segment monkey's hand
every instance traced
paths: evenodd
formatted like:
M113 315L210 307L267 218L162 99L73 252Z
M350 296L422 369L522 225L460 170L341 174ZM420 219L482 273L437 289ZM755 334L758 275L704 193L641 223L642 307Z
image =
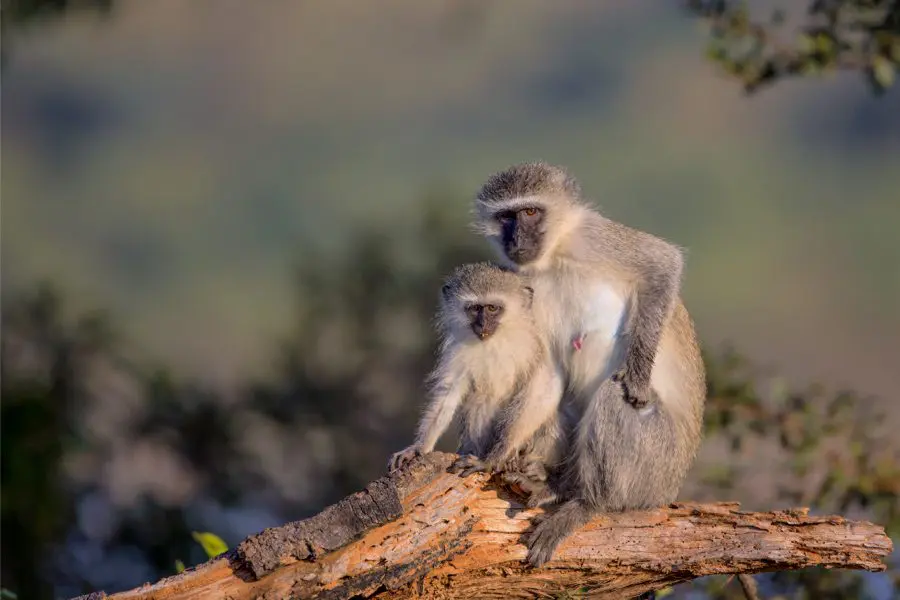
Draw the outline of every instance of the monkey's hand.
M612 380L620 385L623 395L623 399L637 410L645 407L653 401L656 397L648 382L645 384L638 383L634 378L630 376L628 370L623 370L613 375Z
M476 455L471 455L462 456L457 459L449 469L450 472L457 473L462 477L466 477L474 473L485 472L490 473L494 470L493 466L487 461L481 460Z
M412 445L392 455L388 466L390 472L397 470L406 466L416 458L422 456L422 453L418 446Z

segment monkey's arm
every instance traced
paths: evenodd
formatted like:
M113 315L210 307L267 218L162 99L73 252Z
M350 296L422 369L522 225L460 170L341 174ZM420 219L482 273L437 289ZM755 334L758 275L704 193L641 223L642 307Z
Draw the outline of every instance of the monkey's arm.
M419 423L414 443L410 446L392 456L389 462L389 470L393 471L404 466L415 457L432 451L441 435L446 431L460 403L470 388L470 383L466 378L446 375L432 380L430 387L430 401Z
M530 382L524 386L504 410L498 423L494 444L486 458L485 463L492 468L500 467L515 456L517 452L527 444L541 427L551 419L556 418L563 391L562 379L551 366L547 365L536 372Z
M445 376L436 382L431 389L431 401L421 419L418 428L415 443L422 453L431 452L442 434L446 431L460 403L469 390L470 385L468 381L461 377Z
M634 251L625 255L623 269L631 273L634 281L628 318L619 335L625 346L624 366L613 378L622 384L627 400L638 408L646 405L651 399L650 380L653 366L664 326L672 312L680 289L684 260L682 252L678 247L652 235L630 229Z

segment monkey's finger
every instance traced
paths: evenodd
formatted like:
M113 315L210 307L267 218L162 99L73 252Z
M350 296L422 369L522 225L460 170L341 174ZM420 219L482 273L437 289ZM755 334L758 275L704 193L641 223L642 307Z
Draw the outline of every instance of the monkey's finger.
M503 472L501 475L501 479L504 483L509 484L514 484L521 485L522 483L523 477L517 473Z
M533 537L538 533L538 529L541 523L547 519L549 515L545 513L546 514L536 515L531 519L531 523L535 526L535 530L530 534L529 541Z
M485 472L486 468L482 465L473 465L465 469L462 474L463 477L468 477L468 476L476 473Z
M454 473L459 473L467 465L463 461L463 459L459 459L452 463L448 470L449 472Z
M537 492L531 495L528 500L527 505L530 508L536 508L550 504L557 500L556 494L545 489Z

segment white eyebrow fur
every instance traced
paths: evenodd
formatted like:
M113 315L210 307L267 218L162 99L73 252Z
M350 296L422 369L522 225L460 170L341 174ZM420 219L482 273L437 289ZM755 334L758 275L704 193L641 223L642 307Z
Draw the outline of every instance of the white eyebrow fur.
M539 196L532 196L522 196L499 201L492 202L493 208L493 214L509 210L518 210L530 207L543 207L544 203Z
M462 304L472 304L476 303L481 304L504 304L508 301L508 296L500 296L492 294L491 295L479 296L471 294L459 294L459 299Z

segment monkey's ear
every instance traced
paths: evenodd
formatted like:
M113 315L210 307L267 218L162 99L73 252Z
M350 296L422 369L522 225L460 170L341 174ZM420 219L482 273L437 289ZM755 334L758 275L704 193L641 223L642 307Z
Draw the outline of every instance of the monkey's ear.
M441 293L444 298L448 299L451 289L449 284L444 284L441 289Z
M529 286L525 286L524 289L526 293L527 299L527 307L530 308L533 301L534 292L533 288Z

